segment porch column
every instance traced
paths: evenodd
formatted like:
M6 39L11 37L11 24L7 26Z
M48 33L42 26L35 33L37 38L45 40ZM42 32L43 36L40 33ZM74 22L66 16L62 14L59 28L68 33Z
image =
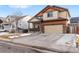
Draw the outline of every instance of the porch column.
M41 22L39 25L40 32L42 33L42 31Z
M30 32L30 23L28 21L28 32Z
M44 33L44 29L42 24L40 24L40 32L43 33Z
M36 31L35 28L35 23L33 23L33 27L34 33Z

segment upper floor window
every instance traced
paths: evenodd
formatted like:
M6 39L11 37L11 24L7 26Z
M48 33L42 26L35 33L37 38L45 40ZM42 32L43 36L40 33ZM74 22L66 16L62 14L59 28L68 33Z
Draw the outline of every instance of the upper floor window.
M51 11L47 13L47 17L53 17L53 13Z

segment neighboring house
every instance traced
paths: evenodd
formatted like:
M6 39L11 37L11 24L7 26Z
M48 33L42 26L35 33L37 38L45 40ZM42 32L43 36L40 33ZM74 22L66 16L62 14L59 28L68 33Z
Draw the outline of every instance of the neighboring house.
M0 33L2 31L6 31L4 30L3 21L5 18L1 17L0 17Z
M79 34L79 17L72 17L70 20L70 33L72 33Z
M22 17L24 18L19 19L18 24L19 32L28 32L28 20L32 18L32 16L27 16L29 15ZM31 29L33 27L31 23L30 26Z
M5 31L9 31L10 32L14 30L14 31L21 32L28 32L28 20L32 18L31 16L20 16L10 15L8 16L4 19L2 24L4 28ZM32 24L31 23L30 28L32 28Z
M17 30L16 29L16 25L19 23L16 23L19 19L23 17L24 16L20 16L11 15L7 16L3 22L4 29L7 31Z
M4 20L0 19L0 30L3 29L2 23L4 22L2 21Z
M11 15L7 16L3 22L3 25L5 30L10 32L12 29L15 29L15 24L13 24L15 20L15 16L14 16Z
M33 25L34 32L35 31L39 31L45 33L56 33L60 34L63 33L67 33L68 29L67 31L68 25L70 22L70 14L68 10L68 9L56 6L52 6L48 5L49 6L46 6L43 10L38 13L28 21L29 25L31 22ZM29 30L30 32L30 27Z

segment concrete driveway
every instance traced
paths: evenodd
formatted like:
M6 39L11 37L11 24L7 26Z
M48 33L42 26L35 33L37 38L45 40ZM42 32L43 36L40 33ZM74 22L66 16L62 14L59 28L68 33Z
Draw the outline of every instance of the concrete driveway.
M75 34L41 34L37 35L32 35L24 37L16 38L18 39L13 39L12 42L15 42L29 45L35 46L42 47L52 50L59 52L79 52L78 48L75 48L75 44L74 43L76 38ZM64 43L71 41L72 42L72 46L68 46Z
M27 45L28 47L23 47L21 48L21 46L18 47L18 46L16 47L16 45L10 45L10 47L12 47L12 50L10 50L15 52L15 49L17 52L21 52L24 51L24 52L36 52L37 50L38 52L55 52L55 53L60 52L63 53L66 52L66 53L69 53L69 52L79 52L79 49L71 46L67 46L67 45L65 45L65 42L72 41L74 42L75 38L76 38L75 34L32 34L32 35L24 36L24 37L15 38L9 41L9 42L18 43L18 44L23 44L23 46ZM28 47L31 47L29 50ZM21 48L21 50L18 50L19 49ZM7 45L6 43L5 45ZM73 45L73 46L75 46ZM34 50L36 50L34 51ZM73 39L73 40L72 39ZM7 47L7 46L6 46ZM4 49L3 49L4 50ZM2 51L2 50L1 50ZM18 50L18 51L17 50Z
M61 45L73 47L75 48L76 47L76 43L75 45L77 37L76 34L64 34L64 36L58 40L55 44L57 45Z
M62 34L41 34L37 35L32 35L18 38L14 39L12 39L12 42L15 42L25 44L36 46L49 47L50 47L58 40L64 35Z

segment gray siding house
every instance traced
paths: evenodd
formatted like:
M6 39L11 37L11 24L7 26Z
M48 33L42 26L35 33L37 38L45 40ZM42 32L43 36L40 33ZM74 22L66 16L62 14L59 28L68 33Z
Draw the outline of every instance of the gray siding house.
M70 20L70 27L69 25L70 29L70 33L72 33L79 34L79 17L72 17Z

